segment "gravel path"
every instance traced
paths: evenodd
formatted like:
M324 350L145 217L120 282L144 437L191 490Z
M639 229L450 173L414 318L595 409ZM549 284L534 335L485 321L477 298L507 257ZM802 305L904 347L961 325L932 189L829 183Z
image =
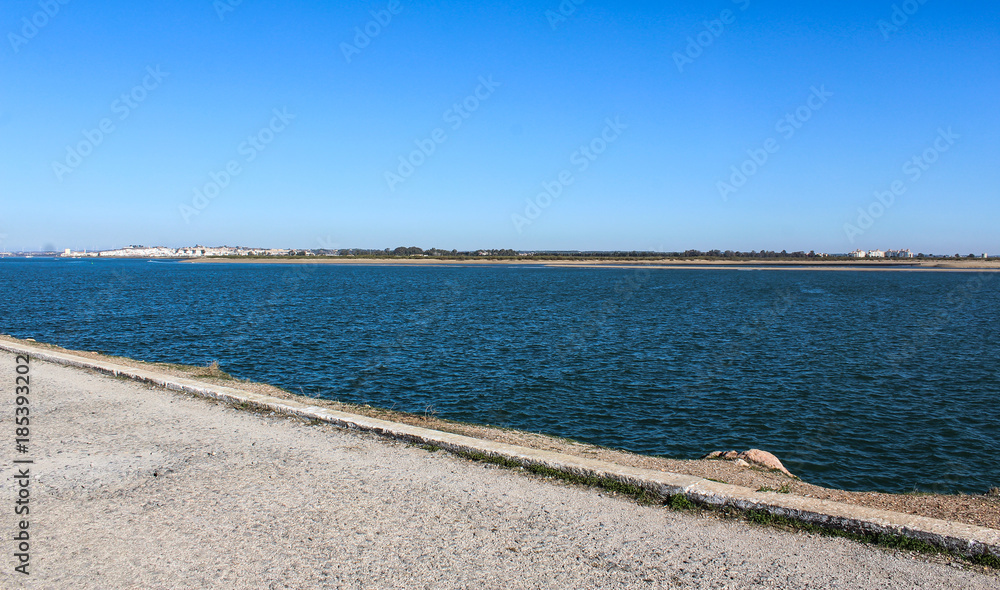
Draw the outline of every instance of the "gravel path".
M13 573L13 440L4 441L3 560L0 588L16 588L708 588L998 588L1000 577L840 540L779 531L636 504L597 491L541 479L362 434L229 408L215 403L65 367L36 362L31 363L33 480L31 504L32 576ZM14 356L0 352L4 434L12 440Z

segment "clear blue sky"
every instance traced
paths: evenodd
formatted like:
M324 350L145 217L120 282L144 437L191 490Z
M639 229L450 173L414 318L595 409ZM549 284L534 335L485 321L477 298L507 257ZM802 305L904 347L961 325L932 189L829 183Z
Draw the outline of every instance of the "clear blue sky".
M791 3L750 0L702 2L562 2L558 0L491 3L410 1L266 3L260 0L147 2L7 0L0 16L0 243L5 249L108 248L131 244L375 247L562 249L776 249L829 251L907 247L920 252L1000 253L1000 114L1000 19L993 3L928 1ZM874 194L898 188L885 208ZM539 197L545 183L558 198ZM733 178L733 166L752 173ZM450 109L466 101L462 116Z

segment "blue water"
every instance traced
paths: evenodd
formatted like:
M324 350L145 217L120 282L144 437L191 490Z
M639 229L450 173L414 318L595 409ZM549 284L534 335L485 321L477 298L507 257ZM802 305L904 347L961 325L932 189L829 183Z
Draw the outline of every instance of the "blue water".
M214 360L237 377L272 383L294 392L552 434L647 454L694 459L711 450L761 448L775 453L792 472L813 483L853 490L979 492L1000 484L1000 411L999 275L976 273L591 269L505 266L433 267L318 265L203 265L168 262L41 259L0 261L0 331L76 349L98 350L145 360L205 365Z

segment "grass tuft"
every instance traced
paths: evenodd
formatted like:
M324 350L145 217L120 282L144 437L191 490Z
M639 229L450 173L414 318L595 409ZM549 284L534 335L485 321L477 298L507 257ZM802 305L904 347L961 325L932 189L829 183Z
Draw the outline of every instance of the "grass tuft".
M886 548L932 555L945 554L985 567L1000 569L1000 559L992 555L965 556L923 541L900 535L854 531L825 527L758 510L741 510L731 507L712 507L694 502L682 493L665 498L644 488L614 480L565 472L542 465L534 464L525 465L515 460L473 452L459 452L458 455L474 461L488 463L511 469L522 469L544 477L554 478L576 484L599 488L629 497L644 505L665 505L674 510L682 511L699 510L716 513L726 517L740 519L751 523L794 532L803 532L830 537L838 537ZM777 490L763 489L758 491L776 491L780 493L790 493L790 487L786 484Z
M990 554L981 554L969 558L969 561L977 565L1000 570L1000 557Z
M474 452L460 452L456 454L474 461L488 463L511 469L521 469L543 477L557 479L575 484L599 488L617 494L629 497L641 504L646 505L662 504L663 500L660 496L642 487L612 479L571 473L538 464L525 464L511 459Z
M674 510L694 510L697 506L688 498L682 494L678 494L670 497L667 505Z
M762 486L755 491L759 492L774 492L784 494L789 494L791 491L789 484L784 484L778 488L774 488L767 486Z

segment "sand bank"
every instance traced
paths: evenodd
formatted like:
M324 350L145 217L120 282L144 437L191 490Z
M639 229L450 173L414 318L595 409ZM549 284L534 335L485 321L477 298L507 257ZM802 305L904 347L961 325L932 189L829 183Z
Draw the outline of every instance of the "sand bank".
M977 260L965 261L860 261L852 262L838 261L820 262L780 261L776 262L758 261L662 260L626 261L574 260L559 261L539 260L484 259L456 260L429 258L384 259L378 258L312 257L292 258L205 258L185 259L183 263L210 264L326 264L357 265L453 266L486 266L493 265L583 268L621 268L775 270L870 271L985 271L1000 272L1000 261Z

